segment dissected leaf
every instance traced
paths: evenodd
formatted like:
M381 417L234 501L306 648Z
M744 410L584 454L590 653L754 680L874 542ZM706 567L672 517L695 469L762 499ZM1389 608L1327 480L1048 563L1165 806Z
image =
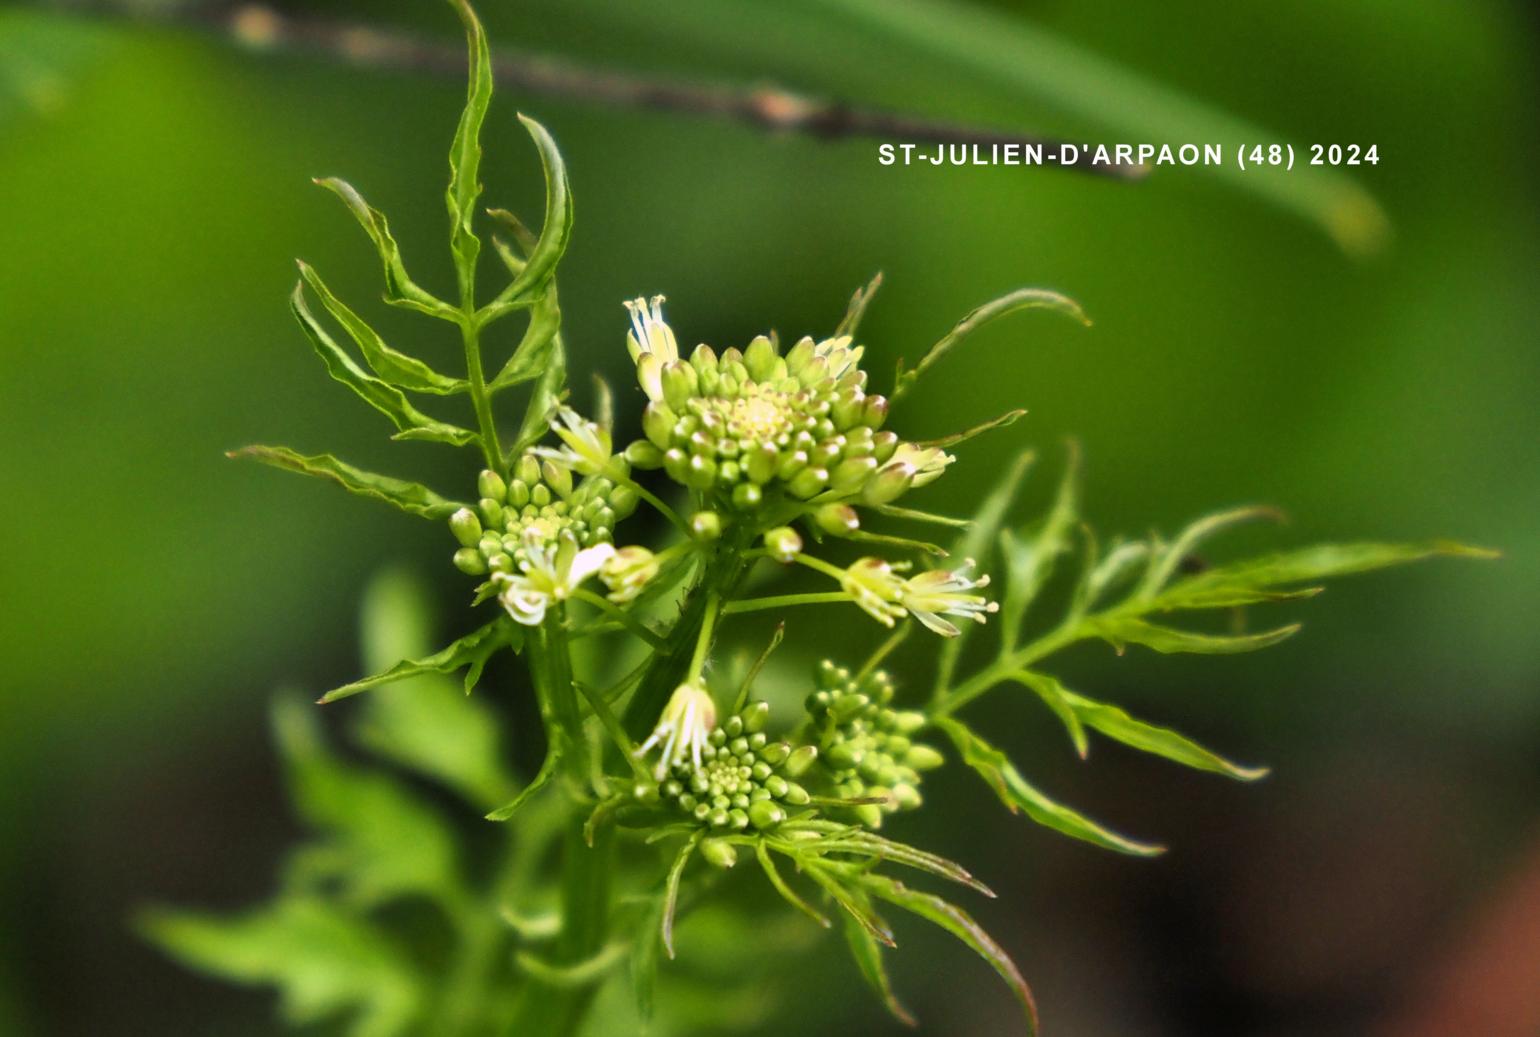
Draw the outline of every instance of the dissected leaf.
M1171 545L1159 553L1148 569L1139 589L1139 596L1147 598L1159 591L1193 553L1202 541L1224 529L1243 522L1266 518L1277 521L1282 517L1275 509L1260 507L1247 507L1207 516L1191 524L1178 535Z
M372 369L380 378L407 390L440 395L447 395L465 392L469 386L466 381L441 374L416 358L392 349L373 328L333 294L312 266L302 261L298 261L301 276L332 316L348 333Z
M538 377L546 368L555 349L561 322L561 315L556 288L552 282L529 309L529 322L519 343L503 367L488 385L489 391L497 391Z
M756 856L766 877L779 894L788 902L823 928L828 928L832 925L829 919L810 905L784 881L765 842L762 838L755 843Z
M653 1015L657 974L659 965L658 953L661 943L661 939L653 939L650 934L661 931L662 921L666 906L666 891L660 890L648 900L648 909L641 922L640 932L644 934L644 938L637 940L632 948L631 959L631 976L638 1015L643 1023L649 1022Z
M441 782L458 792L484 812L509 799L516 785L507 768L501 726L485 700L463 694L458 683L436 672L402 679L370 696L359 735L373 751ZM428 590L415 579L391 571L374 580L365 596L361 623L366 667L384 667L390 660L419 655L428 643L428 623L423 604Z
M1214 772L1245 781L1257 780L1268 773L1268 768L1247 768L1225 759L1175 731L1138 720L1119 707L1091 700L1066 691L1065 696L1073 712L1084 724L1121 743L1196 769Z
M449 896L458 888L455 843L441 816L399 782L386 774L343 763L326 747L313 708L286 697L275 705L274 722L294 801L303 818L323 833L324 845L335 857L335 877L357 903L376 904L406 894Z
M398 245L392 235L385 215L368 204L350 184L337 178L323 178L314 181L338 196L371 238L382 261L386 286L385 298L387 302L443 319L458 320L460 315L458 310L417 286L406 273Z
M513 817L533 796L547 785L556 774L562 759L562 741L553 740L548 744L545 756L539 769L528 785L517 794L510 802L486 815L488 821L503 822Z
M1270 589L1374 570L1440 556L1490 559L1498 556L1496 552L1443 539L1420 543L1391 543L1369 542L1323 545L1272 554L1215 568L1178 580L1163 590L1155 599L1156 606L1167 609L1206 607L1212 602L1236 598Z
M416 660L403 660L384 671L330 691L319 700L324 705L369 689L426 673L450 673L469 667L477 676L491 655L504 646L518 647L522 642L522 632L506 615L500 617L433 654ZM466 689L470 690L474 682L468 679Z
M859 891L847 887L842 876L811 860L803 861L803 871L811 878L868 934L883 945L890 947L897 946L890 928L872 908L869 902Z
M573 225L573 206L566 168L556 144L544 126L521 113L519 119L531 136L540 155L546 183L545 217L539 238L529 252L523 268L511 283L484 311L489 320L516 308L529 305L545 289L568 245Z
M444 498L420 484L363 471L328 454L305 456L283 446L253 445L229 452L226 456L235 459L249 458L275 467L328 479L354 494L384 502L408 513L431 519L444 519L465 505Z
M399 389L364 371L344 352L321 326L309 309L304 297L304 281L298 282L291 296L291 309L333 378L351 389L366 402L387 416L400 431L397 438L426 440L461 446L477 440L473 432L438 421L417 410Z
M869 932L852 917L847 915L843 927L847 943L860 972L891 1014L907 1026L918 1026L917 1020L898 999L892 987L882 955L882 948Z
M1157 625L1140 618L1129 616L1109 615L1089 618L1086 629L1090 634L1108 640L1120 653L1128 643L1139 644L1165 654L1185 653L1202 654L1234 654L1258 650L1277 644L1298 632L1302 625L1295 623L1260 633L1240 635L1215 635L1198 633Z
M891 860L969 887L991 899L996 895L962 866L944 857L863 829L852 828L847 834L827 836L809 846L809 850L824 853L857 853L881 860Z
M477 201L482 191L479 174L482 153L480 135L493 92L491 61L486 33L468 0L451 0L466 30L470 67L467 100L460 118L450 152L451 181L446 196L452 224L451 243L463 289L474 284L474 274L480 251L480 242L474 232L473 224Z
M1037 455L1032 451L1023 451L1017 455L1005 475L989 493L953 549L953 554L962 559L972 559L982 566L987 566L989 552L1015 498L1024 477L1035 461ZM957 636L946 639L938 653L937 691L944 689L949 685L963 647L971 636L975 624L964 623Z
M959 445L987 432L1012 425L1028 412L1024 409L1017 408L962 431L918 444L919 446L945 449Z
M664 909L660 922L659 933L662 945L671 961L675 956L673 933L680 885L684 871L692 855L702 838L701 834L698 830L688 838L677 854L669 870L665 884Z
M883 280L882 272L877 272L868 284L854 293L848 305L847 310L834 331L834 336L856 336L865 313Z
M1091 323L1077 302L1056 292L1044 289L1022 288L986 303L967 314L941 339L931 348L914 369L904 372L901 365L891 397L895 401L902 397L930 367L974 332L997 318L1026 309L1047 308L1067 315L1087 326Z
M1066 728L1078 756L1084 759L1088 751L1088 740L1080 718L1071 704L1071 693L1054 677L1032 671L1014 673L1013 678L1035 692Z
M862 877L863 887L872 894L937 925L951 933L985 959L1003 979L1021 1004L1031 1033L1036 1033L1038 1022L1036 1006L1030 989L1014 963L1003 949L966 911L935 895L910 889L893 878L869 872Z
M221 918L183 911L156 911L144 916L139 925L151 940L192 968L240 984L271 984L280 990L284 1014L295 1025L317 1024L343 1011L355 1013L349 1032L357 1037L389 1037L422 1032L416 1016L424 997L414 966L381 929L333 904L291 895L270 906L237 917Z
M1066 807L1051 800L1025 781L1004 753L990 745L964 724L951 717L936 717L932 722L949 736L967 764L980 774L1006 806L1014 812L1020 810L1036 822L1065 834L1111 850L1138 856L1151 856L1164 852L1164 847L1133 841L1108 830Z

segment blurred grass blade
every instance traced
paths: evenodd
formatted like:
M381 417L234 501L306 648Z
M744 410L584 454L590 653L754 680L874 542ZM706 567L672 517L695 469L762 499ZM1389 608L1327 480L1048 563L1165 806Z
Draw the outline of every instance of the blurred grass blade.
M1101 847L1136 856L1152 856L1164 852L1164 847L1131 840L1110 831L1045 796L1025 781L1004 753L990 745L965 725L951 717L936 717L932 722L949 736L967 764L983 777L1001 800L1012 812L1021 811L1037 823Z
M1349 253L1362 256L1380 249L1389 233L1388 219L1377 201L1353 179L1334 169L1304 166L1307 156L1297 152L1295 170L1248 164L1244 173L1233 159L1238 148L1282 142L1280 135L1223 112L1087 51L1006 11L956 0L822 0L821 9L838 13L874 33L1000 88L1003 94L1019 102L1051 106L1128 142L1218 144L1225 148L1225 164L1198 167L1318 225Z
M381 501L408 513L435 520L445 519L464 505L446 499L419 484L361 470L328 454L305 456L285 447L262 445L252 445L226 453L232 459L250 459L282 469L329 479L353 494Z

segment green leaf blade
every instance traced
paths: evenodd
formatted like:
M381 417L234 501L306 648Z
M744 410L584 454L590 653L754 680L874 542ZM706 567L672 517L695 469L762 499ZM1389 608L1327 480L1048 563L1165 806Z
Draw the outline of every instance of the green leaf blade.
M1036 823L1097 846L1134 856L1155 856L1165 851L1162 846L1134 841L1109 830L1052 800L1025 781L1004 753L990 745L965 725L951 717L940 717L932 720L951 739L966 763L979 773L1011 812L1023 812Z
M507 616L500 617L462 637L434 654L418 659L400 661L384 671L332 690L319 700L321 704L328 704L376 687L425 674L435 673L442 674L453 673L463 668L484 666L488 658L501 648L521 644L522 634Z
M365 471L327 454L306 456L283 446L252 445L226 453L231 459L250 459L273 467L330 480L353 494L387 504L407 513L434 520L443 520L465 505L443 498L433 491L418 484Z
M1195 769L1216 773L1241 781L1256 781L1270 772L1266 767L1254 768L1235 764L1173 730L1136 719L1121 708L1066 692L1066 699L1077 717L1087 726L1123 744Z

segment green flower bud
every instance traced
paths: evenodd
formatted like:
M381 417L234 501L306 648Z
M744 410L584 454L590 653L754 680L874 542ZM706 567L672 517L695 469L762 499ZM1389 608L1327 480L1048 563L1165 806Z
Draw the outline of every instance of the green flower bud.
M945 758L941 753L928 745L916 744L910 746L904 757L904 764L916 770L929 770L938 768L944 764Z
M780 806L769 800L762 800L752 803L747 812L749 820L754 827L761 830L772 828L786 819L786 813Z
M735 508L742 511L748 511L758 507L762 500L763 494L759 486L752 483L739 483L732 489L732 503ZM726 473L724 464L723 478L725 478Z
M711 864L724 870L730 869L736 864L737 856L735 848L730 844L721 839L709 838L701 841L700 848L702 856Z
M540 471L538 458L531 454L525 453L519 459L514 468L514 476L531 487L540 481Z
M785 772L793 777L798 777L807 770L819 753L816 747L809 745L804 745L793 751L787 758L784 766Z
M483 498L478 503L478 510L486 527L495 529L504 526L504 506L500 501L489 498Z
M558 465L547 459L542 464L542 475L545 483L555 490L558 495L563 498L568 498L572 495L573 483L571 470L562 465Z
M468 575L478 576L488 573L488 565L481 552L472 547L464 547L454 552L453 563L460 570Z
M484 470L479 474L477 484L480 497L501 500L506 499L507 487L502 477L492 470Z
M791 563L803 548L803 539L792 527L782 526L767 531L763 538L764 545L774 559L783 563Z
M851 457L839 463L832 471L830 477L831 488L837 493L846 494L852 493L864 486L877 470L877 462L869 456Z
M874 505L886 504L898 498L913 485L916 473L914 466L905 462L894 462L883 467L870 477L862 488L862 498L866 503Z
M663 453L656 445L646 440L637 440L626 447L623 456L630 464L641 470L655 470L663 465Z
M698 540L707 541L718 539L722 535L723 525L720 515L711 511L701 511L693 514L689 520L689 524L691 536Z
M686 410L699 385L699 379L694 367L684 362L675 362L663 367L661 382L665 402L676 412L682 412Z
M822 530L833 535L845 535L856 531L859 527L859 518L855 509L845 504L835 503L822 506L813 512L813 520Z
M790 481L787 488L795 496L802 499L808 499L820 492L828 482L829 473L825 469L818 467L804 467Z
M761 335L756 337L750 344L744 354L744 363L751 377L760 382L768 381L773 377L779 358L774 347L766 336Z
M474 512L467 508L460 508L450 518L449 523L452 533L464 548L476 548L482 534L482 526Z

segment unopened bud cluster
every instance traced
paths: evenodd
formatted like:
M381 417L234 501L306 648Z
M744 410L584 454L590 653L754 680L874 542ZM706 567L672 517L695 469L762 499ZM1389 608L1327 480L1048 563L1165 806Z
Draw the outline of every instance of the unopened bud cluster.
M830 775L834 796L845 799L879 798L884 802L863 804L851 808L868 827L880 827L883 813L915 808L922 802L918 788L922 772L943 764L941 753L911 737L927 723L923 713L892 709L894 687L887 674L879 670L858 678L847 669L826 660L818 665L815 676L816 689L806 701L813 737L820 750L823 767Z
M633 512L638 501L635 491L601 476L590 476L575 482L570 468L527 452L519 459L508 482L493 471L482 471L478 480L479 501L475 509L463 508L450 517L450 527L462 546L454 555L454 564L469 575L517 572L531 541L550 546L569 536L581 548L612 541L614 524Z
M788 818L788 809L806 806L812 801L808 791L793 779L804 773L818 753L811 745L795 749L785 741L770 741L763 730L769 712L767 703L755 702L711 731L701 752L700 765L688 758L678 760L660 783L639 787L637 797L646 801L656 797L709 828L728 831L772 828Z
M642 415L645 438L630 445L624 456L638 468L661 468L677 482L702 493L719 511L750 511L780 501L811 502L808 511L818 525L830 533L852 532L860 523L851 504L884 504L939 473L951 459L939 450L919 448L882 429L889 408L886 398L865 392L867 375L857 366L863 350L845 335L818 342L804 337L782 356L772 338L757 336L744 351L731 347L719 355L707 345L698 346L688 358L680 357L672 332L662 320L659 299L631 302L634 330L629 340L640 383L651 401Z

